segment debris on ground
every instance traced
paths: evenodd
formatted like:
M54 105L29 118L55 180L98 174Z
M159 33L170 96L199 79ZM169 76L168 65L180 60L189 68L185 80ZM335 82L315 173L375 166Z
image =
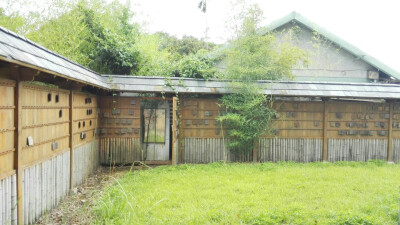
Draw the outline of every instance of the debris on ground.
M46 213L36 221L36 224L50 224L54 225L65 224L91 224L93 217L93 215L88 214L90 208L94 205L95 201L101 194L103 189L111 185L115 182L115 178L117 178L129 171L132 167L114 167L111 169L108 167L99 167L96 172L91 175L86 179L85 183L78 187L73 188L70 195L65 197L60 204L60 205ZM140 169L135 166L134 170Z

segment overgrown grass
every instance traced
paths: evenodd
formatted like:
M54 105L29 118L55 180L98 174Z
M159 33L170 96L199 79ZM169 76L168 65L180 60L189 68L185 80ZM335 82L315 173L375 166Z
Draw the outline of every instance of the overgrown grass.
M187 165L158 167L154 169L130 173L115 182L105 193L93 209L97 223L102 224L255 224L396 224L398 220L398 200L400 181L400 165L389 165L384 162L377 161L365 163L346 162L338 163L317 163L301 164L295 163L231 164L216 163L204 165Z

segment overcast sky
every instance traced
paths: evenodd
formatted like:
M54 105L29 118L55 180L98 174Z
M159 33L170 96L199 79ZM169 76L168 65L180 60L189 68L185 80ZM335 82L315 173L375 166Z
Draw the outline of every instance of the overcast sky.
M264 25L285 16L291 12L295 11L345 40L400 72L400 11L400 0L338 0L332 1L310 0L254 0L248 2L254 2L259 4L264 13L265 18ZM227 17L230 11L231 0L207 0L207 15L203 14L197 7L199 0L131 0L132 8L137 14L137 18L148 23L146 27L149 32L164 31L177 36L190 35L200 38L204 38L207 17L208 37L212 42L222 43L227 39L229 34L225 28Z

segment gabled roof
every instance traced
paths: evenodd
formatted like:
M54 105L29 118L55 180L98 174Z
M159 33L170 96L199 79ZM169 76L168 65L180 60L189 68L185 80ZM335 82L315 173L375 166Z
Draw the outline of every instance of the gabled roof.
M289 23L293 21L299 23L313 31L315 31L326 38L347 51L359 58L363 60L377 69L383 72L388 75L400 80L400 72L397 71L390 67L351 44L337 36L311 21L300 14L296 12L292 12L286 16L273 22L267 26L260 29L259 34L264 35L270 31L272 31Z

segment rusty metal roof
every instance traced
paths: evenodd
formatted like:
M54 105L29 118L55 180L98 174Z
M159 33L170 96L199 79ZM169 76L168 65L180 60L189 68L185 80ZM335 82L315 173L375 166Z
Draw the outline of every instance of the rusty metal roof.
M70 60L47 49L27 39L26 38L4 28L0 27L0 57L2 60L14 63L33 68L37 68L56 75L81 82L91 85L103 88L109 88L108 84L95 72L81 65Z

